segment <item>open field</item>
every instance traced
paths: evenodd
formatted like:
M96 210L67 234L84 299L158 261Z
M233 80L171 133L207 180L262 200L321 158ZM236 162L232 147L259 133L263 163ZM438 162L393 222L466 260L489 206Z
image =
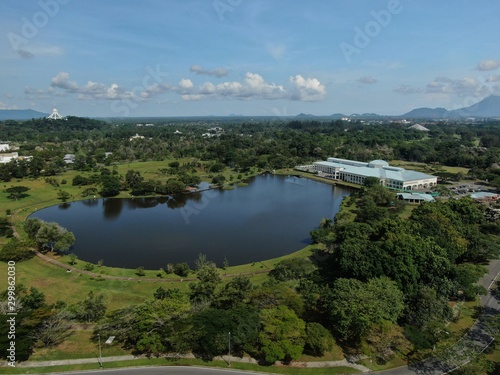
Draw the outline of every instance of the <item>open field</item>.
M396 166L401 167L406 169L410 169L426 173L432 174L438 172L458 173L462 173L466 176L469 171L469 168L459 167L443 166L439 165L422 163L418 162L409 162L401 160L392 160L388 163L392 166Z

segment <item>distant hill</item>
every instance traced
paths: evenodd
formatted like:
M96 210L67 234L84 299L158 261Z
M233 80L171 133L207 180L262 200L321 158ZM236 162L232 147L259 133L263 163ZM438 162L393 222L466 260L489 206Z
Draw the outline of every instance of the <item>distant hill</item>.
M471 106L451 111L448 111L447 116L450 117L500 117L500 96L490 95L490 96Z
M310 114L301 113L295 116L298 118L312 118L317 117L311 114Z
M23 110L0 110L0 120L29 120L33 118L39 118L46 117L50 114L40 112L33 110L29 109L25 109Z
M448 112L449 111L444 108L418 108L402 115L402 117L407 118L441 118L445 117Z
M408 118L430 118L435 119L444 118L477 117L481 118L484 117L500 117L500 96L490 95L479 102L471 106L449 111L444 108L421 108L415 109L399 117Z

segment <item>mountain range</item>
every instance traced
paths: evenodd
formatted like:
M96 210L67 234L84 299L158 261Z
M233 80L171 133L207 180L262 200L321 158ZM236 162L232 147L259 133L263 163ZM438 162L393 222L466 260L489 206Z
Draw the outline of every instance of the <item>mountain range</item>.
M0 120L29 120L35 118L47 117L50 114L40 112L30 109L11 109L9 110L5 109L0 111Z
M318 116L302 113L294 117L305 119L320 117L326 117L334 119L339 119L346 117L357 119L389 119L393 118L416 119L438 119L461 118L500 118L500 96L490 95L479 102L471 106L453 110L448 110L444 108L418 108L406 113L402 115L381 115L373 113L356 114L347 115L340 113L336 113L330 116ZM47 117L49 114L36 111L29 109L24 110L0 110L0 120L28 120L34 118ZM233 114L229 116L237 116Z

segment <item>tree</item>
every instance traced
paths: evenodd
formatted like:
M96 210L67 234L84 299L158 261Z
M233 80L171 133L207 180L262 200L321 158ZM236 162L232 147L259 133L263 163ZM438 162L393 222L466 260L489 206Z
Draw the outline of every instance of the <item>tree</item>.
M173 272L177 275L181 277L187 277L189 273L191 270L188 264L186 263L179 263L175 265L174 270Z
M280 306L270 309L263 309L261 312L261 324L262 328L259 337L262 354L267 363L273 363L279 360L288 361L299 358L303 351L305 343L305 322L296 315L294 311L284 306Z
M326 300L326 307L330 317L330 321L332 325L342 338L357 341L364 337L374 325L387 321L395 323L402 314L404 307L403 294L397 287L393 281L386 277L382 277L372 279L365 284L355 279L340 279L336 280Z
M190 289L190 298L192 303L199 304L206 304L212 302L215 298L215 292L217 287L222 281L217 269L214 265L206 265L197 271L197 277L199 281L195 283L192 283L189 285Z
M291 258L279 262L275 267L268 275L272 277L279 281L285 281L289 280L298 279L305 277L309 274L314 271L315 267L310 260L302 258Z
M25 186L13 186L5 190L8 194L9 192L8 198L16 200L21 199L28 196L29 195L25 193L30 190L30 188Z
M58 200L59 198L62 202L66 202L71 196L68 192L63 190L59 190L58 193Z
M28 246L25 241L20 240L17 238L13 238L3 246L0 251L0 260L5 262L12 261L16 261L16 262L29 259L33 257L34 255L33 251Z
M176 179L175 179L170 178L167 182L165 186L165 190L167 194L174 195L182 193L185 190L186 186L184 183Z
M129 170L128 170L125 176L125 181L128 187L132 189L136 188L137 187L142 183L144 179L141 175L139 171Z
M226 181L226 177L220 174L212 178L212 184L219 185L217 186L222 186L225 182Z
M101 188L100 195L104 197L113 197L119 194L120 192L120 187L121 189L119 178L115 176L109 175L104 175L102 176L101 177Z
M318 323L312 322L306 324L306 330L305 349L313 355L320 357L326 353L332 350L334 345L335 345L335 341L331 333L324 327Z
M182 293L174 292L167 298L149 300L139 305L128 307L113 312L99 324L95 328L94 334L95 338L99 332L100 336L116 335L116 341L122 343L124 347L149 355L158 355L167 351L184 352L190 348L185 344L186 337L194 332L186 332L182 322L186 320L191 309L187 296Z
M76 304L73 308L77 320L89 322L95 322L99 320L104 317L106 310L106 305L104 301L104 296L101 294L95 296L93 291L90 291L87 296L84 300Z
M34 334L36 339L43 343L43 346L47 348L55 346L66 340L72 334L71 325L72 327L71 314L66 310L59 310L43 321Z
M48 223L42 221L40 227L36 233L35 239L37 243L41 249L47 248L51 251L58 250L63 251L67 251L74 244L75 240L74 234L56 223ZM33 228L30 227L30 230L34 228L37 224L33 224Z
M215 304L220 308L225 309L229 309L248 302L249 295L254 288L251 281L249 277L244 275L238 275L230 280L219 293L216 300Z
M67 262L71 265L75 265L77 263L78 257L76 254L72 253L70 255L69 253L68 259L69 257L69 262Z

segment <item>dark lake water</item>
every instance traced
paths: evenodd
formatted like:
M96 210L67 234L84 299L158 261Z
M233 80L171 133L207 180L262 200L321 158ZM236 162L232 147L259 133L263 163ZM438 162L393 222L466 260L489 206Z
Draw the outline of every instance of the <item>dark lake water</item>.
M107 266L134 268L142 266L148 269L159 269L169 263L187 262L192 265L201 252L220 267L225 257L233 265L255 262L295 252L310 243L309 232L318 226L323 217L333 218L337 212L344 196L349 195L349 190L301 178L269 175L252 178L249 185L225 191L216 189L187 195L173 199L169 197L117 199L90 199L42 209L30 215L46 221L57 222L75 234L76 242L71 251L81 259L95 263L102 258Z

